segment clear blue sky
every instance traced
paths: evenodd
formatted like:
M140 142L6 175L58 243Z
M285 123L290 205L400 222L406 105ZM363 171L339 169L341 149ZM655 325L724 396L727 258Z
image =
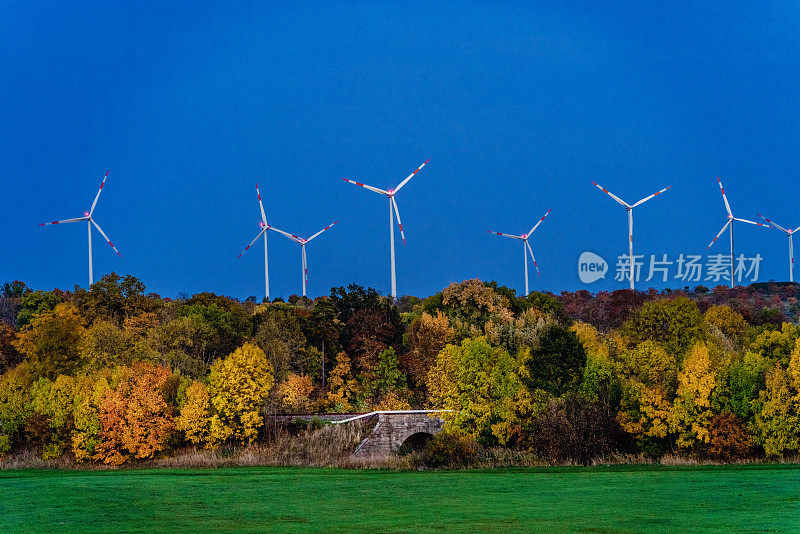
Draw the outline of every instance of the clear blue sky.
M265 3L112 3L104 5L9 1L0 3L0 236L0 281L20 279L37 289L86 285L86 229L81 225L39 228L39 222L80 216L90 205L105 169L112 171L94 217L124 254L120 259L95 235L95 277L112 270L138 275L151 290L166 295L212 291L242 298L263 292L263 249L258 245L239 260L235 257L257 232L258 212L254 183L259 181L270 224L306 236L339 218L341 223L308 246L311 297L353 281L389 292L387 205L382 197L343 182L344 176L383 188L394 186L427 158L432 161L397 196L408 244L397 246L398 293L426 296L453 282L476 277L522 288L522 261L519 243L486 234L487 229L523 234L550 207L553 211L531 241L543 275L531 277L532 289L624 288L610 279L585 287L576 276L577 256L586 249L610 258L626 250L625 211L590 184L593 179L631 203L669 184L673 189L635 211L637 253L700 254L725 220L715 177L721 175L736 215L753 219L759 211L786 225L799 226L800 7L795 3L718 3L685 9L637 3L528 3L516 7L490 3L431 7L431 3L304 3L303 7L270 6ZM787 240L777 231L740 226L736 230L737 251L764 256L761 279L787 279ZM300 251L297 245L274 233L269 240L272 296L300 293ZM727 252L727 241L719 241L711 252Z

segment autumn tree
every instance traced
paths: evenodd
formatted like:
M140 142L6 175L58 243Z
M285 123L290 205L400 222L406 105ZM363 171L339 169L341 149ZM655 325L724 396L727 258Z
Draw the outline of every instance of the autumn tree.
M0 374L12 368L21 363L22 359L21 355L14 345L16 338L16 332L7 324L0 322Z
M434 363L438 354L451 340L453 332L448 320L441 310L437 310L435 317L425 312L411 323L407 330L406 341L410 348L409 352L401 359L402 366L407 369L414 385L418 386L424 386L429 370Z
M149 307L148 299L144 296L145 286L140 280L131 275L121 276L113 272L104 275L87 290L76 290L75 299L86 317L92 322L96 319L102 319L121 327L125 319L146 311Z
M681 355L691 348L694 343L703 338L702 325L703 319L697 304L684 296L673 297L645 302L642 306L625 324L622 330L634 345L647 340L658 342L670 353L676 355Z
M166 449L168 439L174 427L171 408L164 399L163 389L171 373L167 368L147 363L138 363L129 368L121 368L118 385L105 392L99 406L100 440L93 458L111 465L119 465L134 459L151 459Z
M215 440L220 442L232 439L241 443L253 441L263 424L262 411L274 382L274 376L272 366L261 349L251 343L246 343L225 358L218 360L212 365L208 380L208 388L213 409L211 421L211 433Z
M70 374L79 366L81 359L81 344L86 332L84 319L72 304L57 304L53 311L43 313L35 317L19 334L15 343L15 347L26 356L30 364L32 372L37 376L43 376L53 379L60 374Z
M326 401L332 410L338 412L345 412L351 410L358 388L357 382L352 373L350 359L345 352L340 352L336 358L336 363L330 374L328 382L329 388Z
M101 440L100 406L104 399L106 393L110 388L111 373L108 368L92 374L81 374L76 376L73 388L73 422L74 428L71 435L71 443L72 451L78 461L90 461L94 458Z
M45 417L50 430L48 442L43 445L42 456L45 460L59 457L71 447L70 439L73 428L74 397L76 381L74 377L60 375L53 381L41 377L32 387L32 407L35 412Z
M743 316L736 312L726 305L713 305L704 314L704 318L706 325L718 331L734 344L734 348L738 348L746 344L749 326Z
M279 387L282 407L291 412L305 412L309 410L312 402L311 399L313 392L314 386L310 376L303 374L290 373L286 379Z
M707 345L699 343L692 348L684 362L678 377L677 397L674 401L670 421L670 429L677 434L677 445L680 449L699 452L701 447L709 443L711 439L711 423L714 416L711 406L711 400L715 385L715 376L711 366L711 362Z
M757 432L755 439L764 449L768 456L782 456L787 453L800 452L800 340L792 352L787 368L777 364L766 376L766 389L761 392L760 398L761 410L756 414L755 425Z
M176 421L176 428L184 433L187 440L196 445L200 445L206 448L213 448L217 446L222 436L217 436L212 433L211 421L213 408L209 391L205 383L195 380L186 390L186 400Z

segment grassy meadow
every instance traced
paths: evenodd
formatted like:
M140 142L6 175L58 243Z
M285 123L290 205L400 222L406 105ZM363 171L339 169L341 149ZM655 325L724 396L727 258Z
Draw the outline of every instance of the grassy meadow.
M800 465L737 465L670 467L637 466L447 471L434 472L303 468L263 468L61 471L0 471L0 532L176 531L181 532L289 532L293 531L330 532L447 532L570 531L597 532L800 531Z

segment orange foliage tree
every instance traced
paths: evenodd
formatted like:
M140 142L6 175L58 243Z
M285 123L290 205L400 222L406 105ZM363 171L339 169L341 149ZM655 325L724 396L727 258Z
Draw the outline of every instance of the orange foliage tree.
M168 439L174 426L170 407L163 397L163 389L171 373L168 368L145 363L138 363L129 368L122 368L118 384L104 394L99 408L100 432L101 440L96 449L94 459L113 465L119 465L133 459L151 459L164 450Z

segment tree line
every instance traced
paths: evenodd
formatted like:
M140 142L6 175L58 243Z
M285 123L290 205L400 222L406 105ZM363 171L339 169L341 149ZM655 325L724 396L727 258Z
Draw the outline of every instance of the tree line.
M78 461L116 465L173 454L185 447L211 448L270 440L264 421L273 413L344 412L420 408L446 409L446 431L483 447L505 447L528 451L552 462L585 461L617 452L657 457L668 454L727 461L745 457L779 457L800 452L800 309L797 284L779 284L656 291L531 293L526 298L499 284L467 279L424 299L408 296L393 301L357 284L332 289L329 296L311 300L298 296L261 303L204 293L172 299L148 292L138 278L110 273L87 289L40 291L17 281L4 284L0 293L0 456L33 450L47 460L67 456Z

